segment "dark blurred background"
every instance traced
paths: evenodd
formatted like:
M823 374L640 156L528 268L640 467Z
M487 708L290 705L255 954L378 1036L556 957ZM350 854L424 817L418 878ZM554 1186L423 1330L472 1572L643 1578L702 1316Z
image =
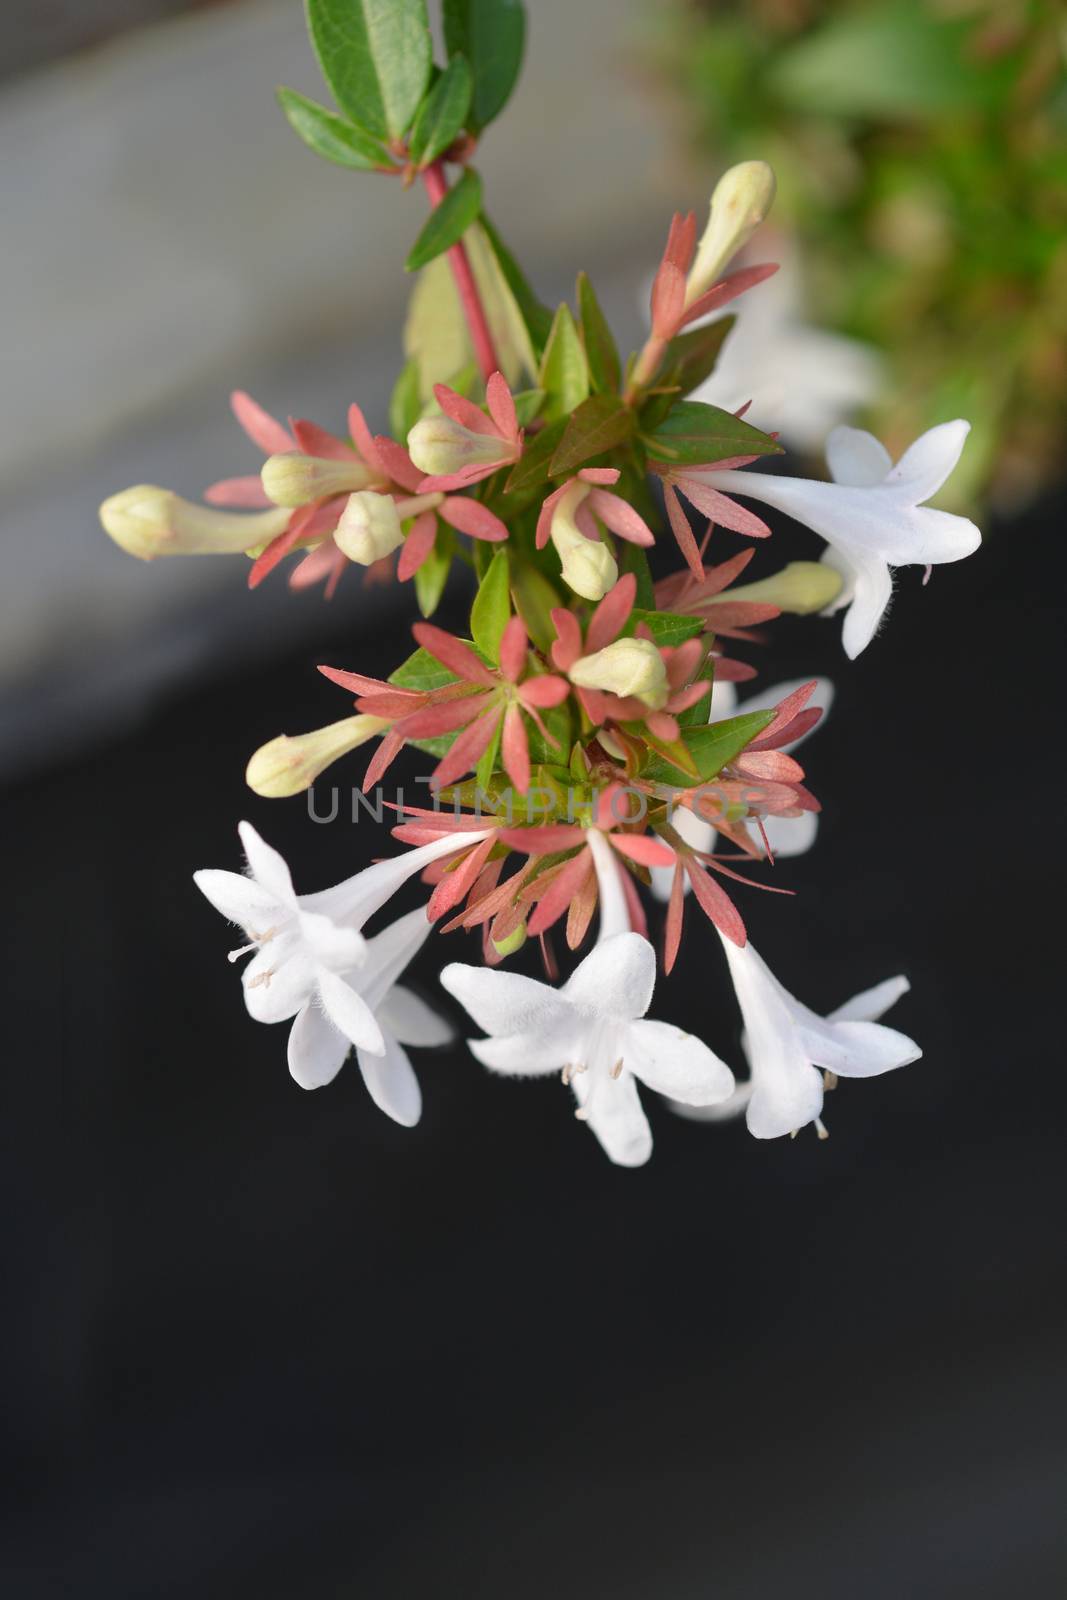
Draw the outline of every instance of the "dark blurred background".
M396 648L405 600L352 585L327 607L276 585L249 596L230 562L144 567L125 558L97 530L95 503L137 477L188 491L246 469L224 390L241 380L279 408L331 421L354 392L379 419L396 359L395 340L366 330L401 310L384 245L394 252L417 224L390 193L379 205L385 244L365 242L380 213L358 212L309 158L299 169L327 210L331 242L350 231L338 274L372 289L346 315L341 282L317 281L315 311L290 293L300 235L280 261L245 254L273 224L267 187L237 187L257 141L274 138L270 91L279 76L306 88L297 6L216 7L45 66L37 33L9 72L0 114L38 128L73 104L70 127L122 125L77 158L101 191L47 211L40 196L71 193L60 144L5 143L19 217L82 254L49 318L51 236L13 233L17 294L3 296L10 348L61 409L45 438L8 432L0 745L10 1033L3 1131L6 1515L0 1543L2 1592L24 1599L467 1595L759 1600L1053 1600L1065 1591L1063 1129L1058 836L1063 781L1054 686L1061 669L1064 494L997 523L972 561L902 578L888 628L857 664L840 653L838 623L782 621L763 669L766 680L821 670L839 698L805 754L826 814L816 850L783 865L795 901L743 901L754 940L805 1000L823 1009L903 970L915 987L891 1019L920 1040L925 1059L896 1075L844 1086L829 1098L827 1140L754 1142L741 1126L699 1127L652 1104L656 1150L637 1172L612 1169L555 1084L492 1081L462 1050L419 1055L425 1117L402 1131L376 1113L350 1067L328 1091L302 1094L285 1072L285 1031L256 1028L244 1013L227 934L189 875L200 865L237 865L236 820L247 815L317 888L383 847L373 827L312 826L302 802L259 802L242 782L248 752L279 730L314 726L344 712L316 661L356 666ZM587 259L624 334L637 335L636 291L677 190L662 152L621 188L615 163L652 145L657 119L633 89L622 42L633 7L535 8L532 57L512 118L499 125L496 162L502 186L553 92L558 148L584 151L554 222L534 238L530 270L549 299ZM657 1010L738 1060L737 1021L717 948L695 935L661 990ZM144 156L161 116L173 137L224 115L207 63L241 62L247 144L177 185L182 151ZM258 310L213 353L189 345L198 309L239 281ZM247 235L200 217L205 194L232 193ZM811 537L780 525L776 560L813 552ZM167 269L141 281L122 251L143 247ZM47 373L30 360L30 333L54 328ZM135 206L122 186L136 138L144 160ZM414 980L431 994L439 951L423 951ZM618 141L578 136L613 114ZM619 45L595 53L596 32L614 18ZM584 76L584 95L567 100L558 76ZM581 187L600 166L592 223Z

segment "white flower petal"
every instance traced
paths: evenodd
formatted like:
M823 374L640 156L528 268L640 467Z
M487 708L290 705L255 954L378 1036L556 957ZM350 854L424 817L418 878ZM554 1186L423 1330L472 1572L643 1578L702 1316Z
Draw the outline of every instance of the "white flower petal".
M297 1015L290 1031L288 1046L288 1062L291 1075L299 1086L309 1091L330 1084L340 1070L351 1048L350 1041L333 1026L315 1004L308 1002Z
M911 988L907 978L901 975L889 979L857 995L828 1015L827 1021L877 1021Z
M581 1074L572 1079L572 1087L579 1104L585 1111L585 1120L612 1161L627 1168L646 1164L652 1152L652 1134L640 1101L635 1080L629 1072L623 1072L617 1080L604 1073Z
M843 647L850 659L855 659L873 639L892 595L892 575L889 567L880 557L856 550L850 556L852 579L852 598L845 617L842 634Z
M669 1100L668 1105L673 1112L687 1120L705 1122L719 1122L732 1120L740 1115L747 1108L754 1088L753 1081L749 1079L737 1085L733 1093L724 1100L715 1104L695 1106L679 1101Z
M643 1016L651 1001L656 975L655 953L649 941L639 934L628 932L602 939L582 962L565 985L562 992L568 1002L586 1011L620 1020L630 1020Z
M419 1085L407 1054L396 1040L387 1035L383 1039L384 1054L372 1054L362 1048L357 1051L358 1065L368 1092L377 1106L395 1121L404 1126L414 1126L421 1116L422 1099Z
M274 897L251 878L221 869L201 869L193 873L194 883L213 907L228 920L247 930L267 931L276 918L275 914L283 911Z
M455 1035L451 1024L418 995L403 985L395 984L376 1008L376 1013L383 1031L392 1034L404 1045L434 1048L449 1042Z
M842 1077L866 1077L878 1075L921 1058L921 1048L909 1037L880 1023L857 1021L831 1022L816 1018L814 1023L797 1027L800 1041L814 1063Z
M914 441L887 475L887 482L906 487L911 503L918 504L932 497L943 485L958 463L970 430L970 423L961 418L931 428Z
M447 835L428 844L407 850L403 855L377 862L340 884L326 890L302 897L301 904L305 909L323 914L337 921L359 929L412 877L422 871L424 867L454 851L479 842L485 837L486 828Z
M842 425L833 429L826 442L826 459L832 478L838 483L855 487L869 487L881 482L888 476L893 466L892 459L885 447L875 436L864 430Z
M962 516L932 507L922 506L908 512L904 531L897 530L891 547L886 546L885 555L894 565L931 565L951 563L969 557L981 547L982 534L973 522Z
M307 1000L314 986L314 967L290 936L283 936L265 943L242 972L242 986L247 1010L254 1020L270 1024L286 1020L294 1016Z
M480 1028L492 1035L533 1034L552 1031L571 1022L573 1014L569 1003L560 992L546 984L516 973L452 962L440 974L441 985L461 1003Z
M823 1075L796 1050L776 1059L768 1059L754 1083L747 1110L746 1121L750 1133L757 1138L778 1138L792 1133L804 1127L820 1115L824 1097Z
M339 972L359 966L365 958L366 942L361 933L350 927L338 927L328 917L300 909L298 915L300 933L314 958L332 970Z
M243 821L238 826L239 836L252 874L258 883L284 905L293 906L296 899L288 866L282 856L265 842L250 823Z
M365 957L359 972L359 987L369 1006L377 1012L395 982L424 944L432 929L424 907L420 907L397 920L367 942Z
M363 997L343 978L325 968L319 968L315 975L319 998L330 1021L356 1046L373 1054L382 1054L386 1047L383 1035L371 1009Z
M578 1037L572 1025L536 1035L520 1034L468 1041L468 1047L477 1060L492 1070L509 1076L524 1077L540 1077L560 1073L567 1064L575 1064Z
M695 1036L670 1024L649 1020L637 1020L628 1029L625 1043L624 1066L652 1090L689 1104L705 1106L725 1100L734 1091L734 1077L728 1066Z

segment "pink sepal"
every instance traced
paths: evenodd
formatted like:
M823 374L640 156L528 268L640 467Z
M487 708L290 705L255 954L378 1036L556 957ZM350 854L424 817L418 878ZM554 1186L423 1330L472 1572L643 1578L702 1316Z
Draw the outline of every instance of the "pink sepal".
M246 391L234 390L230 397L231 407L239 424L251 440L269 455L289 452L297 448L295 441L280 422L268 413Z

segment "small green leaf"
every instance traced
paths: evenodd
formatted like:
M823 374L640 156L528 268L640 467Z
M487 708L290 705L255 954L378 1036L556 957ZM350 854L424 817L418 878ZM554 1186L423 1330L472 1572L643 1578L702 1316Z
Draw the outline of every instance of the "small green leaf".
M547 739L534 724L526 723L531 762L535 765L542 763L553 764L565 760L573 738L573 729L571 713L568 700L540 714L548 735Z
M587 359L593 387L598 392L617 391L620 383L621 371L620 359L614 338L587 275L581 271L577 280L578 303L582 342Z
M682 782L677 774L681 773L695 782L699 781L699 773L690 750L682 738L671 741L662 740L651 733L646 724L624 724L626 729L644 741L660 758L662 763L666 763L671 775L665 780L661 777L654 780L678 784ZM642 775L648 778L649 770L646 764Z
M685 395L707 379L714 370L724 342L735 325L736 317L728 315L708 325L677 336L669 343L663 365L663 376L660 381L666 386L676 386L680 394Z
M409 142L409 158L420 168L430 165L450 147L464 127L471 101L472 81L469 67L463 55L455 55L419 108Z
M544 653L548 652L556 636L554 624L551 619L551 611L561 605L561 599L556 589L539 569L522 561L512 575L512 594L516 610L521 618L534 645Z
M482 194L481 180L473 169L468 168L426 221L405 263L405 271L415 271L425 266L458 242L466 230L477 218L480 210Z
M425 0L307 0L307 19L312 42L322 73L342 112L381 139L398 138L407 131L428 85L432 64L432 49Z
M425 692L434 690L456 681L455 675L442 665L426 650L420 646L391 674L388 681L400 687Z
M522 318L536 357L540 357L552 326L553 313L539 301L513 256L488 218L482 215L481 225L496 262Z
M412 359L405 363L394 385L389 406L389 422L393 437L403 443L408 433L421 416L421 403L418 362Z
M731 413L714 406L694 401L680 401L646 441L651 455L662 461L681 464L701 464L735 456L781 454L783 448L767 435Z
M569 418L563 437L552 458L550 471L553 476L569 474L585 463L625 442L633 431L633 414L616 396L605 394L589 397Z
M707 781L713 778L774 720L775 708L767 710L745 713L689 731L686 735L686 742L694 758L702 780Z
M627 623L627 633L632 632L638 624L644 623L657 646L674 648L701 634L706 626L706 619L700 617L634 608Z
M538 382L547 395L543 412L546 422L569 416L589 395L589 369L579 334L569 307L564 301L558 308L542 357Z
M471 64L474 83L470 128L477 133L497 116L512 92L521 67L524 46L525 18L521 0L444 0L443 14L446 46L450 54L463 53Z
M562 418L547 426L533 437L525 448L523 455L513 468L504 486L504 493L509 495L526 491L548 480L551 460L567 426L567 420Z
M450 571L454 548L454 539L451 530L439 524L433 550L413 576L417 601L422 615L427 618L433 614L439 603Z
M277 99L292 129L310 149L327 160L349 169L371 170L392 165L387 151L371 134L291 89L282 87L277 90Z
M502 716L498 721L492 738L489 745L480 758L475 769L475 782L478 788L487 791L497 764L502 736L503 720Z
M533 388L514 393L513 397L519 426L525 428L536 418L540 415L545 401L545 395L543 390L539 388Z
M475 642L486 657L495 665L499 665L500 643L511 614L508 558L504 549L498 549L494 553L473 602L470 618L471 631Z
M620 541L619 558L619 568L622 573L633 572L637 580L636 604L650 613L655 610L655 597L648 557L644 549L627 541Z

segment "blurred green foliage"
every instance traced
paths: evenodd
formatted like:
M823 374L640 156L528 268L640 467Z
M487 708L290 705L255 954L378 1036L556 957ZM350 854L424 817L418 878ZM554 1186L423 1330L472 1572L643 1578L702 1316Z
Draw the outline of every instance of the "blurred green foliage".
M966 415L975 424L957 500L1017 500L1063 469L1067 422L1067 12L1059 0L711 0L651 0L652 56L675 101L680 87L689 131L719 170L742 158L770 160L780 180L775 215L798 239L812 318L880 347L889 362L886 391L868 420L892 447L951 415Z

